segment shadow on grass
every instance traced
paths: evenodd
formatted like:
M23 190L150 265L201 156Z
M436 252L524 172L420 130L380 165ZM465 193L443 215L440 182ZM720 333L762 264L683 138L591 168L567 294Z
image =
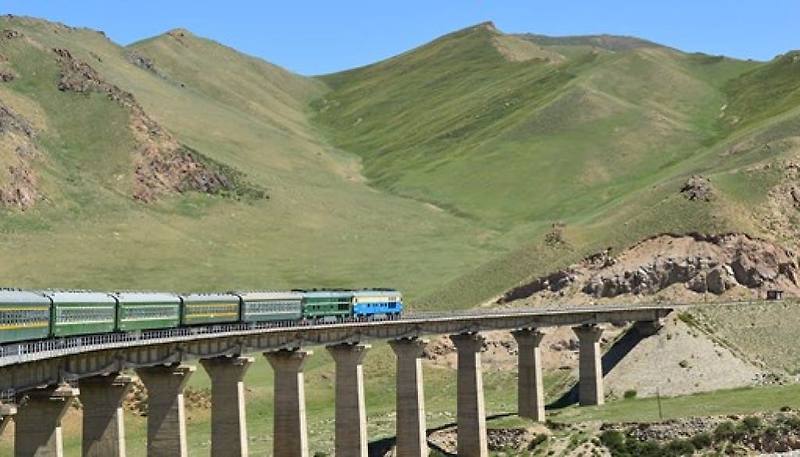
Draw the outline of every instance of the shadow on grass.
M616 341L602 357L601 361L603 376L607 376L609 372L643 340L650 335L641 333L635 324L626 332L624 336ZM579 383L575 383L571 388L555 401L547 405L545 409L552 410L564 408L578 403L579 399L578 391L579 387Z

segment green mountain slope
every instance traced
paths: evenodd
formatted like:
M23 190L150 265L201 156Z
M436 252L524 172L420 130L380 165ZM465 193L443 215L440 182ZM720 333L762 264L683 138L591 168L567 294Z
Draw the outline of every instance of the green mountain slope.
M419 307L471 307L530 277L558 268L609 246L620 248L661 232L744 231L793 244L791 185L781 164L797 153L798 105L794 52L764 63L687 53L635 38L607 36L565 37L502 34L490 22L458 31L383 62L319 78L306 78L180 29L121 48L98 32L28 18L2 17L0 45L0 123L0 166L0 200L5 208L0 225L0 252L10 259L0 269L4 282L21 286L165 288L276 287L383 284L404 288ZM715 195L711 202L689 201L678 192L688 176L697 173L710 177Z
M727 59L704 61L657 46L633 46L620 53L587 52L554 64L540 60L518 62L506 60L493 42L501 34L489 25L481 25L443 38L417 50L379 64L323 78L335 89L317 102L319 122L329 128L334 143L364 157L366 174L376 185L400 194L422 199L484 221L495 221L500 225L531 220L567 218L634 191L662 169L684 159L716 137L716 115L724 102L720 81L747 68L748 64Z
M506 36L487 23L456 32L405 54L368 66L320 78L333 89L314 102L316 121L335 145L361 155L369 182L392 193L425 201L518 239L518 246L453 282L427 300L464 303L479 297L486 299L504 283L520 281L534 273L542 274L608 247L621 249L637 240L659 233L746 231L793 244L792 230L777 230L764 220L787 216L763 212L772 189L782 180L777 166L764 173L753 171L770 163L778 165L798 149L786 144L765 154L764 141L778 142L796 134L797 121L789 112L797 106L792 53L766 64L698 54L688 54L638 39L612 36L551 38L532 35ZM709 203L689 202L678 193L685 180L694 172L709 175L715 186L715 198ZM498 40L525 40L537 46L539 58L512 59ZM543 241L551 223L565 224L566 243L550 247ZM730 121L734 116L747 121Z
M0 221L0 251L6 260L0 268L2 283L20 287L64 287L171 289L274 288L325 285L334 286L393 285L421 295L433 291L443 278L454 278L492 251L484 230L417 202L375 192L362 181L357 160L324 144L306 120L308 97L325 89L319 84L184 32L178 44L173 33L123 49L95 31L72 28L34 19L2 17L0 28L20 36L0 41L0 52L8 61L3 65L17 77L0 85L0 100L38 128L32 141L40 153L29 165L36 174L39 199L25 212L8 208ZM135 180L137 144L131 124L131 112L105 94L58 90L59 70L54 49L65 49L92 68L104 81L132 94L141 109L177 142L268 193L270 199L235 198L198 192L168 193L151 203L136 202L131 193ZM154 61L150 68L143 64L142 58ZM3 151L15 161L14 150Z

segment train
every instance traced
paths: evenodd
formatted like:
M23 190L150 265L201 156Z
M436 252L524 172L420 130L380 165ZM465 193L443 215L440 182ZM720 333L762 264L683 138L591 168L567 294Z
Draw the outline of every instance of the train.
M350 320L396 319L401 316L404 306L401 292L388 288L357 289L359 290L327 289L180 294L156 292L31 291L12 289L0 289L0 344L43 339L88 335L238 323L293 322L298 325L335 323Z

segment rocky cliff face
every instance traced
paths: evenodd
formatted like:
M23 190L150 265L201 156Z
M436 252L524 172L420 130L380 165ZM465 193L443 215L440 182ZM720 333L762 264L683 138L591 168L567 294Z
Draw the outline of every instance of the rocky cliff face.
M211 168L178 142L174 137L149 116L131 94L106 81L88 64L73 57L68 49L53 49L61 69L60 79L58 83L59 90L81 93L97 92L106 94L109 98L130 111L130 127L138 146L134 156L135 167L133 197L144 202L155 201L159 196L172 192L196 191L208 193L215 193L233 189L233 179L220 171Z
M800 243L800 225L798 221L800 217L800 138L795 138L789 141L798 152L771 167L777 167L782 176L780 182L769 190L767 202L762 211L762 223L769 230L788 240L795 240L795 243Z
M589 257L579 264L534 280L507 292L497 301L504 303L538 294L554 293L562 295L581 294L596 298L611 298L626 295L652 295L676 285L689 293L707 293L721 295L732 289L782 289L792 293L800 292L798 258L795 253L776 244L741 234L727 234L715 236L680 236L664 235L644 241L617 256L604 252Z
M30 122L0 100L0 207L25 210L33 206L39 197L38 184L38 178L32 166L32 162L40 156L35 144L36 130ZM17 74L6 56L0 53L0 84L8 83L17 78ZM0 40L14 40L22 38L22 33L12 30L3 30L0 34Z
M33 160L40 156L34 142L35 130L29 122L9 107L4 105L0 101L0 156L5 169L0 170L0 206L25 210L33 206L39 197L38 185L38 178L32 166Z

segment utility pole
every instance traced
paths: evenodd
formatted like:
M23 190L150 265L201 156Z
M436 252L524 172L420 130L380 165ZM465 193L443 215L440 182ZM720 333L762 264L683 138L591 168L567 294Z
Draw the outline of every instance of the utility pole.
M657 400L658 408L659 420L663 422L663 415L661 399L660 392L660 388L657 388Z

